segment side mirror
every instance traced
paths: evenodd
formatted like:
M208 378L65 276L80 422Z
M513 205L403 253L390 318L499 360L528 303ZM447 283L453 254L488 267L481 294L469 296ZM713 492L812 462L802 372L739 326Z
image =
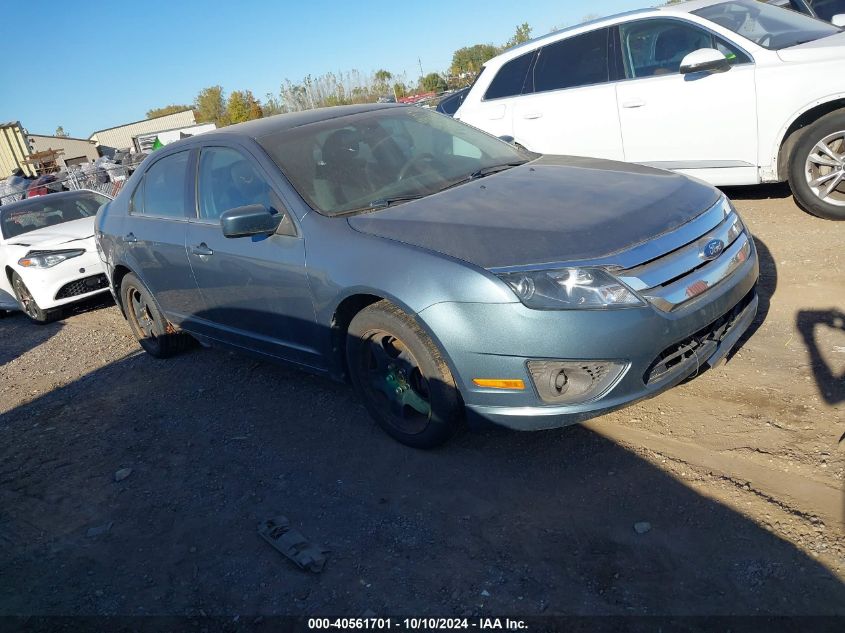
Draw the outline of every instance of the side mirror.
M699 72L707 72L711 73L724 72L731 68L729 60L722 53L715 49L709 48L703 48L694 51L686 55L681 62L680 69L680 74L687 74Z
M837 14L831 17L831 23L836 26L841 28L845 28L845 14Z
M498 137L501 140L505 142L513 145L515 141L515 137L508 135L503 135Z
M246 237L260 235L269 235L275 232L283 218L282 212L274 214L262 204L254 204L230 209L221 214L221 225L224 236L228 238Z

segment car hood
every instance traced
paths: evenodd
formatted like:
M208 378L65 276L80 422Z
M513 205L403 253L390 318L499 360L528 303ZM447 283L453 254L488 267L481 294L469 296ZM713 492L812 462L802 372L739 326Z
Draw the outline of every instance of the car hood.
M399 241L445 254L485 268L491 268L595 259L623 251L683 225L715 204L720 195L713 187L681 175L638 165L581 157L545 156L530 163L424 198L379 211L351 217L347 221L357 231Z
M42 250L50 248L72 248L75 242L84 240L94 236L94 226L95 218L93 216L31 231L10 239L7 243L10 246L20 246Z
M845 53L845 32L843 32L813 41L779 50L777 53L781 60L788 62L821 61L826 60L836 60L843 61L843 68L845 68L845 61L842 60Z

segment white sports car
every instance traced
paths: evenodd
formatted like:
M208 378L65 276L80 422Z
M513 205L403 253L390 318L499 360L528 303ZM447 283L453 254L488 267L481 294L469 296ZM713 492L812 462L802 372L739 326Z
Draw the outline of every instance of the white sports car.
M97 209L111 198L89 190L81 190L36 197L0 207L0 311L20 309L34 321L42 324L61 318L61 307L110 290L94 242L94 222Z

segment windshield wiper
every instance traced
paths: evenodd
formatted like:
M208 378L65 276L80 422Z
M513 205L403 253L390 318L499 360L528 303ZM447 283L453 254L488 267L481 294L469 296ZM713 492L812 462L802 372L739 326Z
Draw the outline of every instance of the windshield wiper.
M423 197L429 193L424 194L418 194L380 198L372 201L367 205L347 210L341 212L333 213L332 216L339 217L358 214L383 209L399 203L418 199Z
M499 164L483 167L473 172L467 176L449 184L442 188L434 191L428 191L424 193L380 198L371 201L368 205L331 214L336 217L339 217L358 214L383 209L393 205L422 198L457 186L507 169L525 164L527 161L516 162Z
M474 180L514 167L521 165L528 161L521 161L517 162L499 164L483 167L473 172L468 176L467 180Z
M529 161L519 161L521 162L505 163L483 167L473 172L467 176L451 183L439 190L440 191L444 191L458 186L510 168L519 166L524 164Z

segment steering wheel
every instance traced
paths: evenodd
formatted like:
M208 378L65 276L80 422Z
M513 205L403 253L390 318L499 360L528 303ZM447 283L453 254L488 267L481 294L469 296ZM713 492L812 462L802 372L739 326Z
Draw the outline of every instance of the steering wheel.
M434 155L430 153L424 153L413 157L407 161L400 170L397 177L397 180L403 180L412 170L416 170L417 174L420 174L424 171L435 171L432 164L435 159ZM419 169L422 167L426 168L423 170Z

